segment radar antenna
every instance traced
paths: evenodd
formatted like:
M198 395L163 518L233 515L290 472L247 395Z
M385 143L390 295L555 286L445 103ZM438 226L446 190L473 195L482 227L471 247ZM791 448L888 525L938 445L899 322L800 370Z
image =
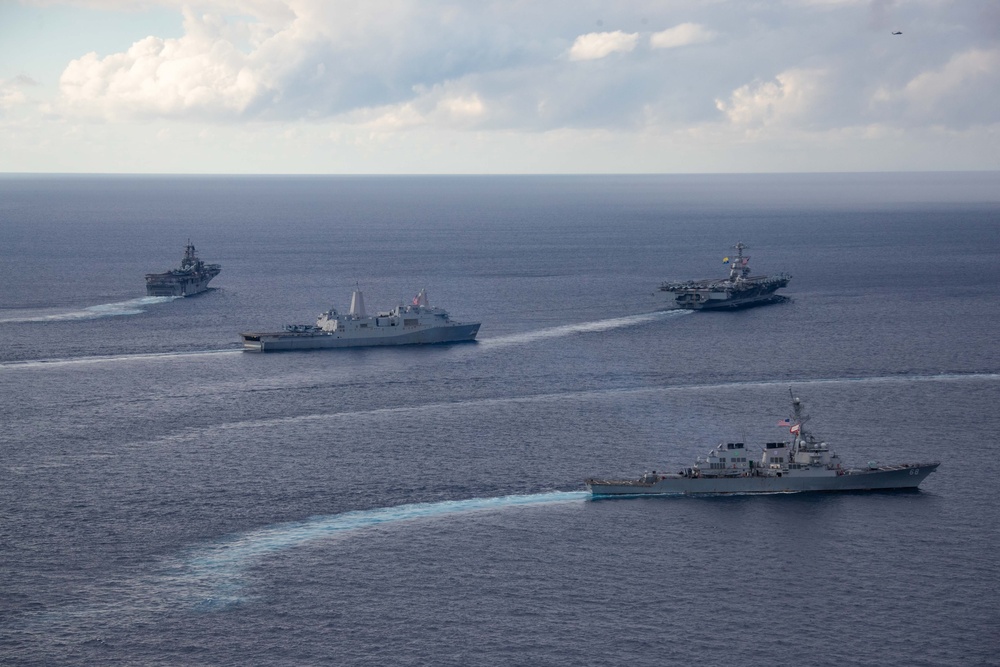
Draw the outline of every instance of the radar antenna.
M804 425L811 418L806 414L804 414L801 399L794 395L790 387L789 392L792 403L793 412L791 432L794 436L792 445L793 455L797 451L804 445L811 441L811 436L807 435Z
M744 257L743 250L750 248L740 241L731 248L736 250L737 254L734 261L731 262L730 275L730 281L735 282L748 277L750 272L748 264L749 256Z

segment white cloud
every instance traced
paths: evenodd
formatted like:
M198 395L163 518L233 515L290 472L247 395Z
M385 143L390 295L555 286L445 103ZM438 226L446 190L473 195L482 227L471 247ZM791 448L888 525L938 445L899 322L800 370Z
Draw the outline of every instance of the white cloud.
M726 115L729 121L735 125L747 127L756 127L774 124L787 124L804 118L815 102L820 89L820 81L824 74L821 70L792 69L777 75L773 81L759 82L742 86L733 92L728 102L716 99L716 107Z
M926 69L914 75L902 85L892 86L885 84L876 87L870 94L870 109L873 114L885 119L905 120L908 125L921 124L939 124L958 129L977 124L985 125L997 122L999 117L997 93L1000 89L1000 49L971 49L952 55L944 65Z
M487 105L477 93L458 89L454 86L437 86L429 89L418 89L414 99L400 103L359 110L346 116L342 120L376 133L386 133L410 130L423 127L434 126L453 128L472 125L488 117Z
M19 75L7 80L0 79L0 111L6 111L29 104L31 101L24 88L34 88L39 86L38 82L25 75Z
M38 137L55 145L58 126L76 127L81 137L96 136L97 127L130 126L133 139L157 125L171 128L170 145L182 137L199 137L207 126L219 137L251 132L257 149L265 149L268 137L290 155L313 140L345 146L370 139L401 151L425 144L439 146L441 159L452 149L488 161L473 144L482 136L505 137L489 144L507 156L530 155L511 144L543 136L554 145L573 137L616 137L600 148L613 153L613 143L635 136L636 164L658 165L663 151L641 157L646 137L697 137L707 149L698 155L726 152L737 142L764 144L795 135L805 146L808 136L847 155L850 142L899 140L923 131L983 133L983 146L994 145L1000 132L1000 53L994 31L972 12L955 14L953 0L905 4L895 0L783 0L776 11L761 11L761 4L733 0L615 3L608 0L474 3L451 0L138 0L142 7L159 6L160 18L137 31L100 35L81 31L66 39L71 55L24 63L22 71L41 83L33 87L11 79L0 83L0 137L12 127L38 127ZM114 13L137 5L123 0L25 0L56 14L65 3ZM864 25L866 7L906 33L900 38ZM226 148L239 171L250 164L234 138ZM36 155L25 144L17 160ZM0 155L0 165L14 164L14 157ZM906 25L893 22L905 8ZM448 135L446 145L427 139ZM577 149L563 145L566 156Z
M486 111L485 105L480 97L476 94L473 95L448 97L441 100L437 105L437 109L453 119L460 120L468 120L477 119L483 117Z
M946 65L936 70L924 72L912 79L905 87L904 92L911 101L924 104L932 104L951 96L969 86L986 84L990 85L989 80L993 79L992 86L999 82L995 80L1000 72L1000 49L989 50L973 49L953 56Z
M650 47L657 49L675 48L693 44L707 42L715 38L716 33L697 23L684 23L660 32L655 33L650 36Z
M419 110L415 104L407 102L399 105L393 105L371 110L365 114L368 118L360 122L359 126L378 133L390 133L422 126L427 124L427 117Z
M163 39L151 36L134 43L127 51L102 58L92 52L68 64L60 79L60 88L66 103L72 108L111 117L127 115L159 115L166 116L239 114L269 90L264 71L253 66L252 59L226 40L217 38L205 30L193 29L181 39ZM204 28L209 24L189 20L189 28Z
M619 30L611 32L590 33L578 36L569 51L569 59L575 61L600 59L616 52L630 52L635 48L639 37L638 33L625 33Z

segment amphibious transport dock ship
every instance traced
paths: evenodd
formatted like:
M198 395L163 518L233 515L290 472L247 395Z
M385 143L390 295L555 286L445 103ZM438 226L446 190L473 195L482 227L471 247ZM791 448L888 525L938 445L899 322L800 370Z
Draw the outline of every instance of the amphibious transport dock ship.
M145 277L148 296L189 296L205 291L208 287L208 283L221 272L221 266L217 264L206 264L196 256L195 246L188 240L180 267L160 274L147 274Z
M358 289L352 293L350 313L340 314L333 308L321 314L314 325L287 325L282 332L266 333L241 333L245 350L261 352L393 345L431 344L474 341L481 323L461 323L450 320L446 310L429 306L426 290L421 290L411 303L371 317L366 314L362 292Z
M748 247L739 241L733 248L738 252L734 258L726 257L723 262L730 264L730 274L728 278L680 282L665 282L660 285L659 292L665 295L673 307L698 310L743 308L781 301L786 298L775 294L776 290L786 287L792 276L784 273L772 276L750 276L749 257L744 257L743 252Z
M794 417L778 423L788 425L794 437L791 442L767 443L758 463L747 450L744 443L725 443L719 445L703 458L699 457L693 466L676 473L648 472L636 480L614 480L586 479L586 486L594 496L681 494L737 494L914 489L939 466L940 462L910 463L881 466L871 462L864 468L845 468L836 454L830 451L826 443L815 439L804 427L809 418L802 413L802 404L798 398L792 398Z

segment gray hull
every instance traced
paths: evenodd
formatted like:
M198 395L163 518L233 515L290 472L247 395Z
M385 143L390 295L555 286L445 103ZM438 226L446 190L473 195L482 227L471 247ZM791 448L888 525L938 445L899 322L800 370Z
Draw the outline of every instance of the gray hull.
M787 301L787 297L771 293L771 294L732 298L725 300L715 300L694 304L677 305L681 308L693 310L734 310Z
M655 483L639 481L621 480L610 481L591 479L586 482L588 488L594 496L689 494L753 494L884 490L897 489L915 489L932 472L938 467L939 463L886 466L875 469L848 470L831 476L809 475L797 476L793 474L740 477L691 477L679 475L666 475Z
M375 330L368 334L352 336L326 332L295 332L249 333L242 334L244 350L264 352L361 347L408 345L453 343L474 341L481 323L474 323L435 327L430 327L408 332L384 331Z
M179 268L162 273L152 274L146 274L145 278L148 296L189 296L203 292L208 289L209 282L221 272L221 264L208 264L198 259L194 246L189 240L185 248L185 252Z
M174 278L152 282L147 282L147 296L189 296L203 292L207 290L209 283L215 275L192 278Z
M674 295L673 306L680 308L695 310L715 310L738 309L786 301L786 297L776 294L776 290L786 286L790 278L782 277L768 278L762 277L758 279L760 284L750 284L744 283L739 287L734 288L727 286L720 287L714 284L701 287L693 285L667 287L663 291Z

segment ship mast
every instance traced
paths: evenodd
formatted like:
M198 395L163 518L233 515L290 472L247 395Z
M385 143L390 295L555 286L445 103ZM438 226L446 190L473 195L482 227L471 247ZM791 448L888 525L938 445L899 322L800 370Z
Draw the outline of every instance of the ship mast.
M181 266L182 269L187 269L198 264L195 247L191 242L190 238L189 238L185 247L185 251Z
M792 451L792 457L804 445L808 442L807 434L804 428L804 424L811 418L803 412L803 407L800 398L794 396L791 389L789 389L793 410L793 425L792 427L794 436Z
M352 293L350 309L349 315L355 319L366 319L367 317L364 301L363 293L361 291L359 285L357 285L355 291Z
M749 274L750 270L747 265L749 257L744 258L743 251L749 247L740 242L731 248L737 250L737 254L735 261L731 262L730 277L730 281L735 283L742 279L746 278Z

